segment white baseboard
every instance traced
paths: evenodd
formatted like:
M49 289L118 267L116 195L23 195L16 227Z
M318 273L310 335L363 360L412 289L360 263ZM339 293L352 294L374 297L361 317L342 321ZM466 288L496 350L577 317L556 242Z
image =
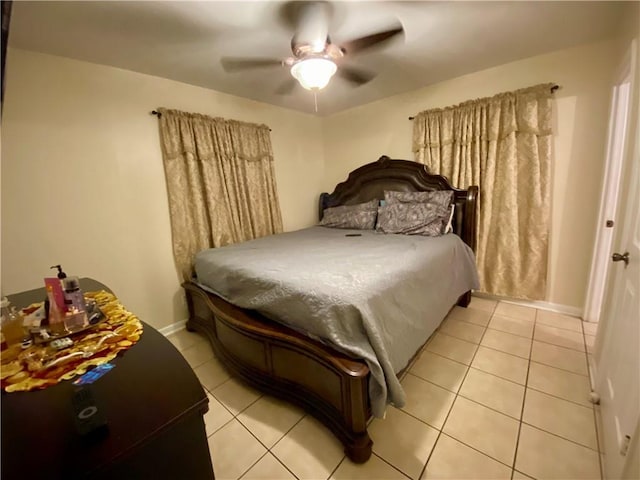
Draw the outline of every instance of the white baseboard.
M574 307L566 305L542 301L535 301L512 299L484 293L480 292L474 292L473 295L482 298L501 301L507 303L525 306L554 312L582 318L583 310L578 307Z
M168 336L181 330L185 329L186 324L187 320L183 320L183 321L176 322L157 330L163 335Z

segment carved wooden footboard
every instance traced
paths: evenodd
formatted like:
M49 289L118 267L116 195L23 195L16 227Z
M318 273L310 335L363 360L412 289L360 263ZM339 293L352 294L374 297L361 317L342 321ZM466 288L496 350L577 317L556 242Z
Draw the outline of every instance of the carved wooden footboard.
M355 462L365 462L371 455L372 442L367 432L367 421L371 417L368 391L369 369L363 360L354 359L252 311L248 311L231 304L191 282L183 283L189 309L188 329L199 331L208 337L218 359L236 375L261 390L299 405L326 425L344 445L346 454ZM477 187L462 190L453 188L444 177L429 174L425 166L414 162L390 159L383 156L377 161L354 170L345 181L337 185L333 193L320 195L320 219L326 208L365 202L375 199L384 199L384 190L416 191L453 190L454 196L453 231L475 252ZM467 307L471 292L465 292L458 301L458 305Z
M183 283L189 309L188 329L204 333L209 339L216 355L232 372L260 390L297 404L326 425L344 445L347 456L355 462L362 463L370 457L372 443L367 432L367 421L370 416L368 397L369 369L363 361L354 360L279 324L274 323L257 313L244 310L230 304L214 294L205 291L192 282Z

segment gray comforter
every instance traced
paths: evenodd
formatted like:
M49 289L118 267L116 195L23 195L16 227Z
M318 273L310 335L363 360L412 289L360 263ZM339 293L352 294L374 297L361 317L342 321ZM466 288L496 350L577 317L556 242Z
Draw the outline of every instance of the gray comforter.
M435 237L383 234L372 231L344 230L317 226L297 231L265 237L240 244L202 251L196 255L195 266L198 282L236 306L256 310L271 318L332 345L353 356L364 359L371 370L370 397L373 415L383 416L387 402L401 408L405 402L405 395L395 374L401 370L437 327L460 295L479 286L473 253L459 237L453 234Z

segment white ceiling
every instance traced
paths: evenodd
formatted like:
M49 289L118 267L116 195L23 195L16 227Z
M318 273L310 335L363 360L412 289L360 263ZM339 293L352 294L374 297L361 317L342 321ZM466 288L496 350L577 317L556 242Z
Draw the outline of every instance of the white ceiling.
M231 74L223 72L219 61L222 56L270 57L283 58L290 56L291 30L281 18L282 1L184 2L127 2L105 1L70 2L32 2L14 1L9 40L10 46L108 65L171 79L313 114L313 95L299 86L288 96L276 95L275 90L290 76L287 68L279 67ZM377 72L377 77L368 84L355 88L342 79L334 77L329 85L318 97L319 115L326 115L458 76L515 60L613 36L624 12L624 2L484 2L386 1L370 2L333 2L334 18L330 31L332 42L337 44L390 26L397 19L404 25L405 37L390 42L382 49L345 59L349 64Z

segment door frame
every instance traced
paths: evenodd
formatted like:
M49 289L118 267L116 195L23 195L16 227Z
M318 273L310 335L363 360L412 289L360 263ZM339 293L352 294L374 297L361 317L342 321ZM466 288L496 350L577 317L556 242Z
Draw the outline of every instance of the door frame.
M630 466L629 462L634 461L634 453L631 449L638 449L640 416L640 408L636 402L632 402L618 411L626 421L622 423L611 422L612 418L605 413L606 403L601 403L599 407L600 424L598 428L603 428L602 439L604 443L599 445L600 451L605 453L603 460L603 474L605 478L623 478L623 474ZM613 345L615 328L619 331L622 327L615 321L613 315L608 315L604 324L599 327L594 354L597 358L598 370L595 374L594 390L599 398L606 398L612 401L614 397L614 391L606 373L611 370L612 351L617 350ZM619 241L620 251L624 250L624 239L633 239L633 231L630 226L635 224L633 220L633 215L638 215L638 210L632 207L640 196L640 120L636 126L636 144L627 168L625 173L636 179L629 187L626 195L631 201L625 209L624 215L623 232ZM608 282L607 289L610 299L607 310L615 309L615 305L619 305L617 295L623 286L624 265L617 265L611 272L611 277ZM621 387L616 389L615 395L624 398L629 398L629 392L635 389L637 399L637 390L640 379L632 375L624 385L624 392ZM622 448L621 440L623 435L628 437L623 460L613 466L609 466L608 459L618 454L618 450ZM617 449L608 452L606 443L611 434L612 428ZM636 340L635 336L631 334L630 341ZM631 256L632 261L637 263L638 259ZM610 468L620 468L611 473ZM608 411L613 414L613 409ZM607 472L612 474L607 477Z
M596 228L596 234L586 298L583 311L583 319L588 322L599 322L604 302L611 264L609 260L612 250L616 229L619 225L618 218L618 209L624 163L629 154L629 150L633 133L629 131L631 111L633 107L636 63L637 47L635 38L628 48L618 69L612 94L607 140L605 170L603 178L602 191ZM615 222L610 229L604 226L609 219ZM627 98L623 104L620 101L622 96ZM618 130L622 124L623 130Z
M640 80L638 73L638 42L637 38L632 41L623 59L631 65L631 83L630 114L635 112L633 117L628 118L628 132L624 147L623 179L632 176L640 179L640 111L636 104L640 98L637 85ZM609 318L603 318L603 322L598 328L598 332L593 353L589 358L592 386L596 394L594 398L601 397L608 387L605 371L611 350L612 329L617 328L616 323ZM629 233L630 223L626 222L636 210L635 205L638 201L632 199L633 193L631 184L619 193L630 199L629 204L616 213L616 226L620 227L614 239L614 247L623 248L622 241ZM631 462L637 461L640 450L640 408L631 414L632 419L628 433L631 437L628 454L620 466L621 470L617 475L623 475L630 470ZM619 264L616 268L611 268L605 284L605 300L610 308L615 299L615 289L620 287L621 273ZM608 434L604 430L607 415L603 412L604 405L596 406L597 429L603 431L602 442ZM601 460L604 476L611 467L607 462L608 458L606 454ZM638 385L640 379L635 378L628 381ZM604 444L599 444L601 452L605 448ZM615 428L615 425L608 424L608 429Z

